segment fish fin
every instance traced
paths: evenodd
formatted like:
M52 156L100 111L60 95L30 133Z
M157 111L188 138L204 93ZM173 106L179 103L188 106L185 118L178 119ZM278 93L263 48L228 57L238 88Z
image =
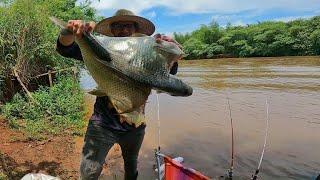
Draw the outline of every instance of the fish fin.
M132 112L138 109L137 107L133 107L133 108L127 110L120 113L118 114L123 114Z
M59 19L53 16L48 18L53 22L53 23L61 28L62 28L62 29L67 27L67 23L66 22Z
M132 37L146 37L147 35L140 33L135 33L130 36Z
M105 49L101 43L90 33L85 32L82 34L84 34L83 38L87 43L91 49L97 56L100 60L109 62L112 61L110 54L107 49Z
M93 90L87 93L89 93L89 94L101 97L102 96L107 96L107 94L101 90L97 89L95 89Z
M128 104L131 104L131 101L127 99L124 99L124 98L120 100L113 97L114 98L110 98L110 100L114 108L115 108L118 113L118 114L122 114L129 113L138 109L138 107L135 107L131 106L130 109L125 109L123 108L128 106Z

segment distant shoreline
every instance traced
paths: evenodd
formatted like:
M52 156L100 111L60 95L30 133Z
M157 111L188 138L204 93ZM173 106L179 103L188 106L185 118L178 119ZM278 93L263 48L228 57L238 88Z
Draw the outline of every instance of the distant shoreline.
M185 59L180 60L183 61L190 61L207 60L215 60L232 59L267 59L284 58L286 59L291 58L307 58L305 57L310 58L319 58L320 61L320 55L318 56L275 56L269 57L271 56L261 57L222 57L216 58L200 59L189 59L191 60Z

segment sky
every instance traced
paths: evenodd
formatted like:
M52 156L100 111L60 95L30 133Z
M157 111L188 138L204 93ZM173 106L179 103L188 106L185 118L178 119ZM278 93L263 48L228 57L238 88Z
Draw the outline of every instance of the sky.
M208 25L210 22L215 21L221 26L226 26L229 22L233 25L243 25L256 23L271 20L288 22L287 21L301 18L306 19L320 14L320 0L99 0L93 1L92 6L98 10L99 15L107 17L112 16L117 9L127 9L132 11L136 14L144 17L152 21L156 27L156 32L171 35L175 32L185 33L190 32L198 28L203 24Z

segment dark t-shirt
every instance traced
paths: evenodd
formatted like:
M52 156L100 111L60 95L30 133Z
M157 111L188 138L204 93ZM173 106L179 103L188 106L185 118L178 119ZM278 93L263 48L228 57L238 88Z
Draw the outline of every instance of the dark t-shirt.
M108 108L109 98L106 96L103 97L97 97L94 106L94 111L90 119L91 120L101 123L101 125L107 128L114 130L126 132L131 130L136 129L134 125L131 125L126 122L121 123L119 118L120 118L114 107L110 109ZM74 43L69 46L63 46L58 39L57 44L57 52L63 56L65 57L72 58L79 60L83 60L79 46L75 43ZM178 67L178 63L175 63L171 69L169 74L176 74L177 72ZM139 128L145 128L144 124L138 127Z

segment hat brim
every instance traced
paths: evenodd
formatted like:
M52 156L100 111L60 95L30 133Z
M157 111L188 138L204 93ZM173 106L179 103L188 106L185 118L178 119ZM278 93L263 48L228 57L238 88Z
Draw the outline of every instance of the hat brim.
M138 29L137 33L141 33L144 34L149 35L149 36L153 34L155 30L155 27L153 23L147 19L139 16L129 15L123 15L119 16L114 16L101 20L95 27L95 32L108 36L113 36L112 32L111 31L111 27L110 27L112 23L122 21L130 21L135 22L137 23L139 28Z

